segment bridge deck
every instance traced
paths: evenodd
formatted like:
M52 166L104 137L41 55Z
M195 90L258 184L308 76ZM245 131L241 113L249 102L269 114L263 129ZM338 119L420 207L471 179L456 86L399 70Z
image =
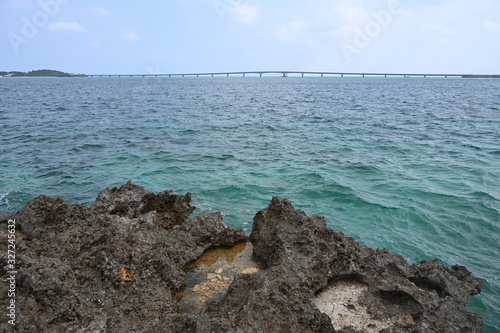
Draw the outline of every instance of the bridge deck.
M294 76L299 76L303 77L308 76L337 76L342 77L346 76L363 77L407 77L439 77L482 78L500 78L500 75L485 75L463 74L441 74L431 73L427 74L417 73L372 73L368 72L364 73L346 72L329 72L307 71L243 71L239 72L211 72L189 73L159 73L137 74L98 74L86 75L89 77L193 77L208 76L212 77L217 76L242 76L244 77L248 75L256 76L273 75L279 75L283 77Z

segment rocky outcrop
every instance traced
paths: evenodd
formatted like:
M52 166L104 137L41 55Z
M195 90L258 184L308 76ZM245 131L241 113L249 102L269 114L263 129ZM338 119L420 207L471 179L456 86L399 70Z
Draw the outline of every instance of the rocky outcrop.
M482 282L462 266L444 267L436 261L426 261L410 266L402 257L391 254L388 250L370 249L328 228L323 217L309 217L301 211L294 209L287 199L273 198L269 206L255 216L251 235L247 237L242 230L227 227L219 213L189 217L195 208L190 205L190 195L180 196L169 191L153 194L129 182L120 188L106 189L90 207L66 203L62 200L41 196L33 200L15 214L0 218L0 234L3 248L7 248L7 225L9 220L16 220L16 284L15 293L16 309L15 328L5 320L0 321L0 331L39 332L350 332L482 332L483 324L480 315L465 310L470 296L480 293ZM249 266L239 265L235 248L250 249L255 264ZM2 254L0 273L4 281L9 276L8 257ZM0 299L3 309L8 303L8 284L2 283L0 293ZM201 291L217 290L217 297L195 297ZM203 306L189 306L183 296L189 294L193 302L204 300ZM213 265L213 268L194 269L198 265Z

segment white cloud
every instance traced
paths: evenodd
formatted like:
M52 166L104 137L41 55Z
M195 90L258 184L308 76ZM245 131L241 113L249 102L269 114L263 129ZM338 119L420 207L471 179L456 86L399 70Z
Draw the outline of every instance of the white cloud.
M303 32L305 28L306 24L304 21L292 21L285 25L281 26L277 29L276 34L278 38L279 39L285 41L292 41L297 39Z
M489 20L485 20L483 24L484 28L485 28L491 31L495 32L500 33L500 23L493 22Z
M441 24L437 25L431 24L424 24L419 28L423 31L431 32L435 32L444 35L452 35L456 33L451 29L445 25Z
M385 7L382 3L374 6L374 2L364 1L339 1L334 3L330 3L323 2L323 5L315 10L316 16L315 21L319 31L324 31L323 36L328 39L334 39L346 41L351 41L361 32L366 33L367 30L375 32L368 33L372 39L376 37L371 34L378 36L383 30L389 26L395 17L401 13L399 6L397 1L386 1Z
M129 41L138 41L139 39L139 37L137 33L133 31L127 31L121 35L121 39Z
M339 38L345 40L351 39L357 31L357 27L353 26L349 26L345 25L347 26L342 26L334 30L327 34L329 36Z
M89 9L89 12L96 15L106 15L108 14L108 10L104 9L106 8L98 7L93 7Z
M86 30L77 22L67 22L59 21L61 22L53 23L48 25L48 29L53 31L70 32L82 32Z
M329 39L334 38L344 40L351 40L357 31L364 28L368 22L371 22L375 20L373 14L377 11L373 11L371 8L367 7L365 2L356 1L340 1L335 3L323 1L320 6L314 9L315 16L314 19L318 31L323 31L323 36ZM381 10L384 8L382 7L376 10Z
M255 23L259 16L259 11L258 7L245 4L243 4L232 8L228 10L229 17L234 21L240 23L251 24Z
M370 18L368 11L362 6L350 3L342 3L334 7L334 11L336 15L342 19L346 25L358 25L364 22Z

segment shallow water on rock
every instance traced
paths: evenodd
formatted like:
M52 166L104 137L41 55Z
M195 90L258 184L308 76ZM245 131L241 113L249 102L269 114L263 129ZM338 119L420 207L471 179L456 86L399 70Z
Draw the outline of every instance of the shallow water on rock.
M236 277L242 274L252 274L259 271L258 265L252 259L253 247L251 242L237 244L230 248L217 248L208 250L195 262L186 268L188 272L186 276L186 288L180 298L179 305L182 310L189 313L200 313L206 310L210 304L220 300L225 296L230 285Z

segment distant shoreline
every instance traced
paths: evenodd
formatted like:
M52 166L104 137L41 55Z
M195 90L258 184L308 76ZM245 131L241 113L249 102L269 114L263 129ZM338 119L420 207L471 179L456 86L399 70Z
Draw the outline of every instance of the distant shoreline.
M252 71L230 72L214 72L192 73L178 73L162 74L158 73L140 74L75 74L52 70L45 69L26 72L10 71L12 72L0 71L0 77L192 77L237 76L244 76L261 77L265 75L287 77L291 76L298 77L380 77L399 77L408 78L421 77L425 78L430 77L442 77L446 78L450 77L461 78L500 79L500 74L440 74L432 73L428 74L420 73L377 73L361 72L357 73L347 72L329 72L307 71Z
M62 71L50 70L45 69L43 70L36 70L28 72L12 71L0 71L0 77L88 77L87 75L83 74L76 74L61 72Z
M464 75L463 78L500 78L500 75Z

